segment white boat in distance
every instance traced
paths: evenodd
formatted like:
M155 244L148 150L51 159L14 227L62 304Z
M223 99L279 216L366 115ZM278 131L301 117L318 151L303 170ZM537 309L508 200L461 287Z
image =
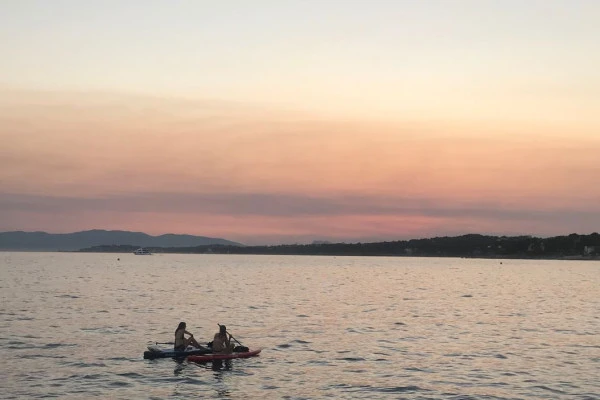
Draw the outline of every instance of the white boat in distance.
M141 247L133 252L135 253L133 254L138 255L149 255L153 254L146 249Z

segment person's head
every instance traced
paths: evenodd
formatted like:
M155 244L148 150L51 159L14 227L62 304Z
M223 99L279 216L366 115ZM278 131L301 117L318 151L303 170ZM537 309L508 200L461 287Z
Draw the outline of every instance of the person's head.
M220 325L220 332L219 330L220 335L225 335L226 333L226 326L224 325Z
M176 332L182 329L186 330L186 323L184 322L180 322L176 330Z

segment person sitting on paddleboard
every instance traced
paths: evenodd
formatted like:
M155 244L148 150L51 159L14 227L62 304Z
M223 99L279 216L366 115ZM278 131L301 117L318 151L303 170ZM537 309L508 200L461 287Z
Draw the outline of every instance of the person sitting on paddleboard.
M201 348L201 347L194 338L192 334L186 330L186 322L180 322L175 332L175 336L174 349L176 351L185 351L185 350L189 344L197 348ZM189 338L185 338L185 334L189 334Z
M226 330L226 325L220 325L220 330L214 336L212 347L213 353L229 354L233 352L234 347L234 343L231 343L231 336Z

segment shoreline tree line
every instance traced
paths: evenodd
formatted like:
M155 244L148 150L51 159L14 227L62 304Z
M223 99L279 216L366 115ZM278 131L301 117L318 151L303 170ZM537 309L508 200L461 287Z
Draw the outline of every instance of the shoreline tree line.
M548 258L552 259L571 258L588 258L597 259L600 255L600 235L596 232L588 235L573 234L544 238L529 236L493 236L477 234L470 234L453 237L443 237L367 243L326 243L244 246L214 244L188 247L145 247L153 253L207 254L245 254L268 255L319 255L342 256L377 256L464 257L513 258ZM79 250L81 252L97 252L128 253L134 251L141 246L132 245L107 245L95 246Z

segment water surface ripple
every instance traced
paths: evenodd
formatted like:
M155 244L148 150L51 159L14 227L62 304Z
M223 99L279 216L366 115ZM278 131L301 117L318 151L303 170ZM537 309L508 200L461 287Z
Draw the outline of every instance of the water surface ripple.
M439 258L322 257L205 255L167 255L139 256L120 254L24 253L0 253L0 348L2 352L0 399L43 398L77 399L93 397L120 399L208 398L339 399L600 399L600 262L495 260ZM145 360L141 357L148 343L171 340L178 321L185 320L197 339L207 342L217 329L217 323L227 324L233 334L247 346L264 348L259 357L213 365L167 359Z

